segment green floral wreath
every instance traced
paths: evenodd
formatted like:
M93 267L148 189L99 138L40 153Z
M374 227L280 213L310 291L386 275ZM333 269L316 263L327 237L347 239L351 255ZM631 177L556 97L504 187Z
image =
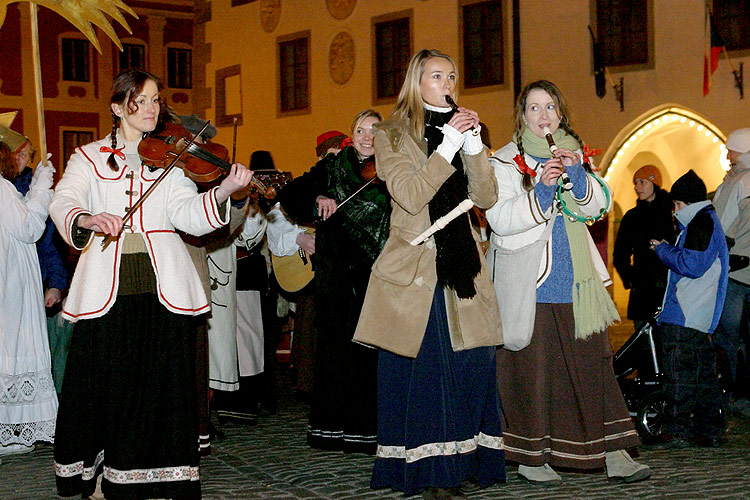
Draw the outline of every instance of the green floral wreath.
M611 198L608 186L606 184L598 175L591 175L601 186L605 194L606 200L605 207L601 209L600 213L594 216L581 216L577 213L570 210L562 199L562 194L564 189L562 184L558 184L556 194L556 205L558 210L559 210L573 222L583 222L590 226L607 215L607 214L611 208Z

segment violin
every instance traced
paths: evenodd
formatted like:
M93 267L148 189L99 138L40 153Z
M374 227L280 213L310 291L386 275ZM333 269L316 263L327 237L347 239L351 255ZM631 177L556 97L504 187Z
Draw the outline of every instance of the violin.
M360 173L365 182L361 185L352 193L337 205L337 209L344 205L364 189L371 184L380 182L376 172L376 163L374 155L372 155L362 160L362 167Z
M228 162L229 154L227 148L219 144L211 143L189 143L193 138L192 134L177 123L165 123L139 143L138 152L144 165L154 168L167 168L187 146L187 150L174 165L181 168L190 179L199 184L210 184L229 172L232 164ZM275 198L277 193L275 188L264 183L254 175L250 182L265 198L271 199Z

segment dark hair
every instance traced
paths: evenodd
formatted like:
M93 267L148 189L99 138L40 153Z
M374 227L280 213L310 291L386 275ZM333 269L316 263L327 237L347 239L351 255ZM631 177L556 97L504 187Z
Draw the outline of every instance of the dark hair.
M582 140L572 128L570 124L570 110L559 88L553 83L547 80L537 80L526 85L517 99L514 110L515 135L519 152L523 158L524 153L522 141L522 135L526 128L524 117L525 110L529 93L534 90L542 90L549 94L555 103L560 121L560 126L566 133L574 138L579 144L582 150L584 145ZM529 192L533 187L531 177L528 173L523 173L523 186ZM590 165L586 164L583 166L590 172Z
M163 90L163 83L159 78L148 72L138 69L129 69L119 73L114 79L110 99L110 104L115 104L124 105L125 112L129 114L137 113L138 107L135 98L143 89L147 81L151 80L155 82L159 91ZM121 119L112 112L113 126L110 136L112 149L116 149L117 141L116 135ZM107 163L113 171L118 171L119 168L116 162L114 152L108 158ZM163 110L166 107L160 98L160 105Z
M10 148L5 142L0 142L0 175L9 181L13 181L17 175L17 168Z

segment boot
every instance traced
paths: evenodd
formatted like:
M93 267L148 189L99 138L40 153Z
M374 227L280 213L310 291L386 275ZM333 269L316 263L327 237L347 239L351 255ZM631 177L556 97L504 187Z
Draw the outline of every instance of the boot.
M622 481L626 483L632 483L644 480L649 478L651 474L650 468L648 466L635 462L625 450L619 450L612 452L606 452L605 456L607 473L608 478L615 480Z
M522 465L518 465L518 473L521 478L532 484L547 487L558 486L562 483L562 479L552 468L548 463L541 466L533 467Z

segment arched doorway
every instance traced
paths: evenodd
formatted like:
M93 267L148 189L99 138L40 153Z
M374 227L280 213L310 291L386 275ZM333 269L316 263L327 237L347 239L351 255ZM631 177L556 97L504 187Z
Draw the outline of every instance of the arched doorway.
M619 223L624 213L636 205L636 197L633 189L632 176L644 164L655 164L662 173L664 189L669 190L673 182L691 168L705 181L709 193L713 191L722 181L729 164L726 158L726 136L706 118L694 112L676 105L668 104L653 109L640 116L629 124L617 135L601 160L601 173L614 192L614 203L612 212L609 218L608 243L608 262L614 283L613 297L624 320L629 292L623 288L622 282L612 266L612 250Z

